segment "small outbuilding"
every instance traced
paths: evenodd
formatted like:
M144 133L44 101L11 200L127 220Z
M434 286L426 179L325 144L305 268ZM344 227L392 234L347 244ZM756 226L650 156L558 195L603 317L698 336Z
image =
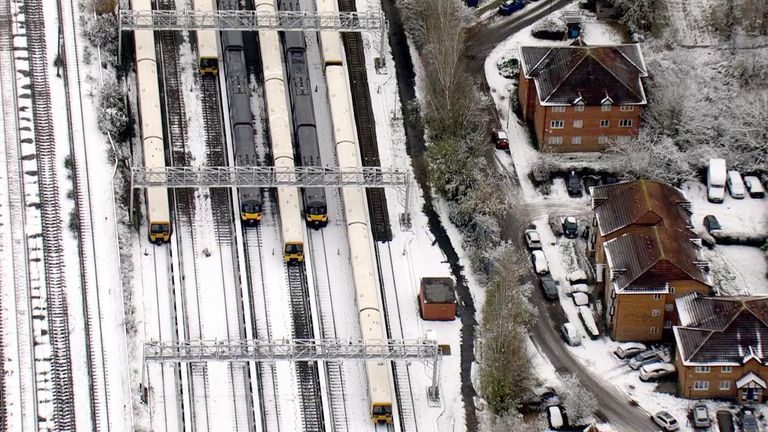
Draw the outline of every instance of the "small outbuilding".
M457 308L457 302L455 294L455 286L452 279L442 277L436 278L428 277L421 279L420 289L418 298L421 317L425 320L441 320L446 321L455 319Z

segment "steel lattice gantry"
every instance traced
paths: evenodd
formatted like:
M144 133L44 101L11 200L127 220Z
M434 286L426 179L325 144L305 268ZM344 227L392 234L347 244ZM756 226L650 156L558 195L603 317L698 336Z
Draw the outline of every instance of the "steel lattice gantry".
M393 361L416 360L431 362L433 367L432 384L429 389L429 394L433 397L438 398L437 384L439 377L441 349L435 341L426 339L400 340L386 339L382 340L317 339L268 340L252 339L248 340L210 340L183 342L164 342L150 341L144 344L144 362L176 363L221 361L226 362L248 362L307 361L372 360Z

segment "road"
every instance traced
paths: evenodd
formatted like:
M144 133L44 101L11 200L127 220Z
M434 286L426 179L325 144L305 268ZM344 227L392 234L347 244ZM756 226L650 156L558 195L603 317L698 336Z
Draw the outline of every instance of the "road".
M654 432L659 428L650 420L649 414L640 408L631 404L629 398L616 387L591 373L582 363L572 356L560 337L557 329L565 320L565 315L559 304L546 302L537 289L531 299L540 314L536 324L531 330L531 335L535 345L551 362L559 374L575 374L586 388L594 393L599 402L598 416L604 421L609 422L620 431ZM530 4L520 13L512 17L495 17L474 27L469 36L467 46L467 56L469 60L469 72L475 77L483 77L485 59L495 46L549 13L570 4L571 0L550 0ZM528 227L531 221L551 213L579 215L584 213L583 206L560 201L556 202L517 203L509 213L504 230L504 236L524 247L523 233ZM515 201L520 202L519 183L515 173L508 170L497 160L489 165L501 170L504 181ZM531 274L531 282L536 282L535 275Z

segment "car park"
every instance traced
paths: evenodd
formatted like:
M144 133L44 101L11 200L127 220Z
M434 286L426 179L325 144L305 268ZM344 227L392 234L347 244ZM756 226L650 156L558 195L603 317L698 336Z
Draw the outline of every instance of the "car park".
M567 344L573 347L581 345L581 337L578 331L574 325L569 322L567 322L561 326L561 334Z
M628 342L626 343L620 344L618 348L613 352L617 357L621 359L625 359L633 357L642 352L647 351L647 348L644 344L636 342Z
M541 239L539 233L534 229L527 229L524 234L526 243L529 249L541 249L542 247Z
M578 226L576 218L572 216L564 217L562 224L563 235L567 238L576 238L578 235Z
M653 350L649 350L636 355L629 360L628 364L631 369L636 370L645 365L653 363L660 362L661 360L657 351Z
M581 181L579 177L575 172L576 171L571 171L566 177L566 185L569 196L574 197L582 197L582 190Z
M640 377L641 381L647 381L662 378L674 374L676 370L675 366L670 363L653 363L644 365L640 369Z
M703 220L703 224L708 233L716 232L721 230L721 226L717 218L713 215L706 215Z
M758 199L765 197L765 189L758 177L754 176L744 176L744 183L750 197Z
M707 428L711 426L712 422L709 416L708 408L706 404L702 402L698 402L692 406L691 414L693 419L693 423L694 427L701 428Z
M732 170L728 171L727 180L727 184L728 190L731 196L736 199L743 199L746 194L746 189L740 174L738 171Z
M660 411L651 416L653 421L664 430L670 432L679 430L679 424L675 418L667 411Z
M526 4L524 0L509 0L502 2L498 9L499 15L506 16L511 15L511 14L524 8Z
M492 140L496 149L503 150L509 150L509 143L508 136L505 131L501 130L495 130L492 135Z
M546 299L551 300L556 300L559 298L558 293L558 288L556 283L554 279L549 275L545 275L540 278L540 286L544 295Z
M739 421L741 428L741 432L759 432L759 429L754 409L750 407L742 407L739 414Z
M539 250L535 250L532 254L533 262L534 269L537 274L543 275L549 273L548 263L545 255L543 251Z

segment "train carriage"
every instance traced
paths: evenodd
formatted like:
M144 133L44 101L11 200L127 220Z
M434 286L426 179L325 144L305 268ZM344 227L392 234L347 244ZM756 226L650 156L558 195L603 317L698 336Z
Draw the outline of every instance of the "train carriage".
M218 62L217 31L201 30L196 32L198 56L198 65L200 74L205 75L210 74L215 76L218 72ZM198 11L205 11L209 12L215 10L215 4L213 0L194 0L193 5L194 9Z

